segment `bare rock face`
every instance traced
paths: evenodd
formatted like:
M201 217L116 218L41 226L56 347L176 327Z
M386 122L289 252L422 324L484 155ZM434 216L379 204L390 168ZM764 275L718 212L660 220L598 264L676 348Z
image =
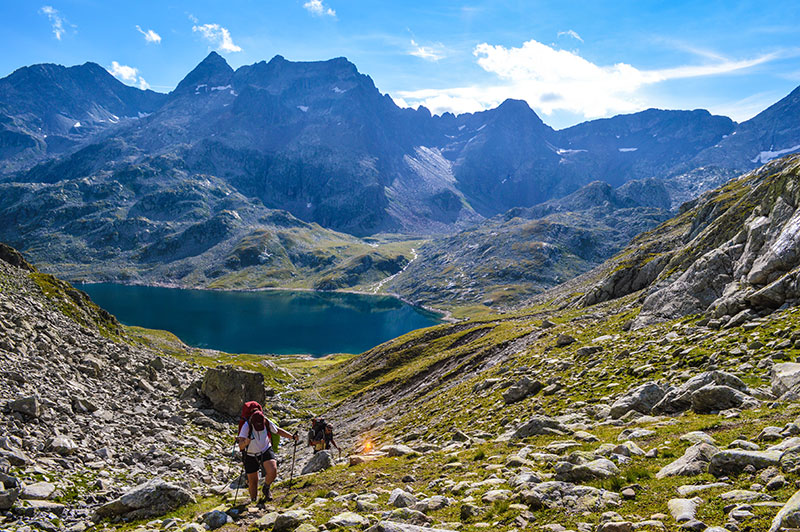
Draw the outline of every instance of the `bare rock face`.
M256 401L263 404L266 398L263 375L257 372L242 370L228 365L225 365L209 369L206 373L201 386L201 393L212 403L214 410L233 416L239 415L243 404L248 401Z
M138 519L163 515L188 503L196 501L193 495L185 489L156 478L134 488L120 497L101 506L95 511L95 517L100 518L118 516L123 516L127 519Z

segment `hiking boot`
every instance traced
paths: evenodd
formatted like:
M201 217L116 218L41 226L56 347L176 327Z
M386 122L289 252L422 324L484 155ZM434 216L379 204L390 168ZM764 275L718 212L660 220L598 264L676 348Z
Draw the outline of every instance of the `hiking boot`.
M262 489L263 497L265 501L272 501L273 499L271 495L270 488L270 486L265 484Z

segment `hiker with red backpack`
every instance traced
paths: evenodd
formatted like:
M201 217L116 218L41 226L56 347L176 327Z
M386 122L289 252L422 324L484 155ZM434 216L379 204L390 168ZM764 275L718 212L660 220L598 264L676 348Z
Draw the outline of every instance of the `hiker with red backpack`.
M252 401L244 404L237 441L243 456L244 466L247 477L249 493L251 501L256 503L258 492L258 470L263 469L265 481L263 489L264 500L271 501L270 486L277 476L277 463L275 451L279 437L290 439L297 441L297 436L277 427L272 421L266 418L261 407L257 402Z

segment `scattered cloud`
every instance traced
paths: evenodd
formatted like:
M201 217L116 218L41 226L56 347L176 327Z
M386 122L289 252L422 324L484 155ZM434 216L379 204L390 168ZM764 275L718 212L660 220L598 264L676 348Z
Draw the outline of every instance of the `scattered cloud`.
M143 90L149 89L150 85L146 82L144 78L140 76L137 68L120 64L116 61L112 61L111 67L107 68L108 72L121 81L125 82L128 84L137 86Z
M483 43L475 47L473 53L480 67L498 78L494 84L443 89L429 89L413 91L399 91L398 97L414 106L424 105L434 112L472 112L496 106L507 98L523 99L539 112L549 115L556 111L565 111L592 118L639 111L649 106L642 89L648 86L670 80L735 73L775 59L779 54L765 54L752 59L734 60L718 56L701 65L687 65L664 69L644 70L623 62L605 66L595 64L574 52L555 48L531 39L517 48Z
M568 29L570 30L558 32L557 36L560 37L565 36L570 37L579 41L582 43L584 42L583 38L575 31L571 29Z
M197 24L199 23L199 19L191 13L186 13L186 14L188 18L193 24Z
M203 37L220 51L225 52L241 52L242 48L234 44L232 38L228 29L223 27L218 24L205 24L203 25L196 25L192 27L193 32L199 32Z
M412 37L411 42L412 49L409 54L423 59L436 62L445 57L442 45L430 46L420 46Z
M57 40L61 40L61 39L65 32L65 28L66 20L60 12L51 6L45 5L40 8L39 13L45 15L49 20L54 34Z
M303 7L312 14L316 16L327 16L336 17L336 11L324 5L322 0L309 0L303 4Z
M160 35L151 29L149 29L146 31L142 30L140 26L136 24L136 28L144 37L146 42L160 44L162 39Z

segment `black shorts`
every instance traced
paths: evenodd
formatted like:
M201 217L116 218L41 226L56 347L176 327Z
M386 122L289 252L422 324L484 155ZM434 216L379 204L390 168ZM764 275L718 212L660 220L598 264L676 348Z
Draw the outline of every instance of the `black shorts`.
M247 453L243 453L243 460L246 474L257 473L263 462L276 459L275 455L271 447L260 455L256 456L253 456Z

